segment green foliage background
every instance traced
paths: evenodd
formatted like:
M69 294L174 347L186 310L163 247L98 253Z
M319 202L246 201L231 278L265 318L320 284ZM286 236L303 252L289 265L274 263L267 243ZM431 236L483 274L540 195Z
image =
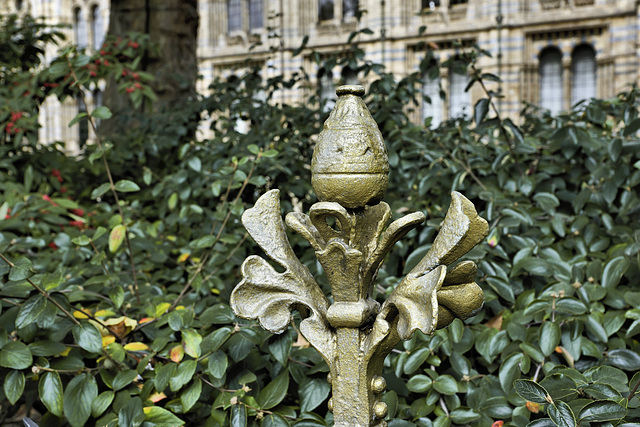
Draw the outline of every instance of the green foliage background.
M314 203L308 166L315 139L327 114L314 92L302 105L279 105L272 97L275 90L308 84L304 75L263 81L251 70L233 82L215 81L208 96L153 114L128 116L122 134L86 147L80 156L66 156L59 145L36 145L38 107L46 96L66 97L94 87L100 78L119 75L121 88L138 106L154 96L145 84L152 76L132 77L147 39L114 40L108 55L65 48L50 66L39 68L43 45L60 38L35 21L20 26L10 18L4 21L0 48L33 52L19 62L2 57L0 81L0 374L0 423L6 425L27 415L36 418L39 425L162 426L329 425L327 366L293 327L276 337L254 323L235 318L228 305L229 294L239 279L239 266L247 255L260 252L242 228L239 217L266 189L281 189L283 213L298 209L305 211ZM486 292L483 312L465 323L458 321L429 337L419 334L396 348L385 362L389 426L527 426L632 426L639 422L640 344L640 269L640 156L638 90L634 87L610 100L592 100L556 117L529 105L524 108L518 124L498 116L492 91L475 105L472 118L451 120L432 130L409 119L421 89L419 72L400 79L367 62L356 44L325 65L348 64L371 82L365 99L387 142L392 170L387 200L396 217L419 209L428 215L427 224L398 243L378 274L377 299L382 300L429 248L455 189L471 199L491 227L490 237L467 256L479 264L478 282ZM328 291L312 251L299 236L289 235L295 251ZM475 85L497 80L476 67L477 49L450 66L467 69ZM76 120L118 120L104 107ZM239 120L250 121L247 134L237 132ZM202 138L200 129L210 125L212 137Z

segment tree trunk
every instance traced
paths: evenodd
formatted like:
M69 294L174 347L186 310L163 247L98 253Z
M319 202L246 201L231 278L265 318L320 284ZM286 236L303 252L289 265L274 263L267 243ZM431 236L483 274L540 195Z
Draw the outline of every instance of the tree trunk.
M157 52L146 54L141 64L141 70L154 74L155 80L151 85L158 98L150 105L143 106L145 112L160 111L165 107L175 105L194 96L197 76L197 58L196 54L197 42L198 15L197 0L111 0L109 35L124 36L131 31L149 34L152 42L157 46ZM109 81L105 93L105 104L110 107L115 116L132 108L127 96L117 93L117 84L113 81Z

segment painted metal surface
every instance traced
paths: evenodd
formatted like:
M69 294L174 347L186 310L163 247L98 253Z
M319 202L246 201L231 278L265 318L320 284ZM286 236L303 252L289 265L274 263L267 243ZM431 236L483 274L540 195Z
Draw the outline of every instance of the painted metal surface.
M312 185L320 201L312 206L308 214L294 212L286 215L286 224L309 241L331 285L331 302L323 293L313 276L295 255L288 241L280 211L279 190L271 190L259 198L254 207L245 212L242 219L248 232L270 258L285 269L280 273L260 256L249 256L242 265L242 280L231 294L231 306L238 317L258 320L262 327L274 333L284 333L291 320L291 310L298 310L302 316L300 331L322 356L331 370L328 379L332 386L332 397L329 403L336 426L386 426L387 406L380 398L387 385L382 375L383 360L399 341L410 339L416 330L429 334L451 323L456 317L466 319L476 314L484 302L482 290L474 281L477 269L473 262L467 261L450 266L485 238L488 230L487 222L478 216L473 204L458 192L452 193L452 203L430 250L381 305L371 297L378 269L392 246L408 232L426 219L423 213L412 213L389 224L391 213L389 206L382 200L388 183L389 163L384 142L375 122L361 97L364 93L362 86L352 85L337 88L338 100L319 137L312 160Z

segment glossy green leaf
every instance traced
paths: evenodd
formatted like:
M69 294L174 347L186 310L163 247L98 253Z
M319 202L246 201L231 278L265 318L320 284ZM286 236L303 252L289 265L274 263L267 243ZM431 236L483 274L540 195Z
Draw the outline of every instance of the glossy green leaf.
M9 280L16 281L24 280L31 277L35 274L32 263L29 259L25 257L21 257L16 260L10 270L9 275Z
M169 382L170 387L172 391L177 391L190 381L195 373L197 365L197 360L186 360L179 364L177 369L175 373L171 378Z
M88 321L83 321L73 327L72 331L75 342L81 347L87 351L93 353L102 353L102 336L96 327Z
M140 191L140 187L134 182L129 180L121 180L115 183L115 189L120 192L135 192Z
M13 405L17 402L22 395L25 385L25 378L23 372L16 370L12 370L5 376L3 386L4 393L9 402Z
M535 382L530 380L519 379L514 381L513 386L516 392L525 400L541 404L544 404L548 402L549 395L545 388Z
M265 387L261 390L257 397L257 400L260 406L260 409L271 409L280 403L286 395L289 385L289 372L286 369Z
M39 294L32 297L23 303L20 307L15 323L17 328L21 328L26 326L36 321L39 316L44 310L46 306L46 300L44 296Z
M616 367L622 369L630 371L636 371L640 370L640 355L632 350L624 349L615 349L608 352L606 359L605 359L607 363Z
M0 351L0 366L13 369L25 369L31 366L32 362L32 354L26 345L20 341L12 341L4 345Z
M548 356L552 354L560 342L561 334L560 328L556 322L545 321L541 326L539 330L539 345L542 352L544 356Z
M112 382L112 387L115 392L127 386L133 382L139 374L134 370L125 370L117 373L115 377Z
M520 377L520 365L522 358L522 354L517 353L510 356L504 361L500 367L499 374L499 380L503 390L508 393L513 387L514 381Z
M419 374L411 377L407 383L407 388L411 391L417 393L424 393L432 387L433 381L430 377L425 375Z
M162 407L154 406L142 408L145 415L145 421L152 425L159 426L173 426L177 427L181 426L185 424L182 420L171 412Z
M562 401L558 401L553 404L548 406L547 409L548 414L552 421L559 427L575 427L577 424L573 413L570 408L566 403Z
M91 374L84 373L72 378L65 390L63 399L64 415L73 427L80 426L84 426L90 417L93 401L98 397L98 388L95 380Z
M189 387L188 387L181 393L180 398L181 403L183 412L188 412L200 398L202 391L202 381L197 377Z
M107 106L100 106L96 108L91 112L91 117L98 119L104 120L108 119L112 117L112 113Z
M51 413L59 417L61 417L63 413L63 386L59 374L56 372L45 372L41 377L38 384L38 391L40 400Z
M619 283L622 277L629 267L630 264L626 257L621 256L612 259L607 263L603 271L601 281L602 286L606 288L612 288L616 287Z
M115 394L112 390L108 390L99 394L96 398L92 403L91 412L93 417L96 418L103 414L111 404L114 400Z
M230 427L247 427L247 415L245 406L240 404L232 406L231 410L230 421Z
M300 410L303 412L311 411L320 405L328 397L330 390L330 386L326 380L315 378L316 379L311 379L306 382L300 387L299 391L301 402L301 406Z
M208 366L208 370L210 374L215 378L222 378L226 371L228 366L228 360L227 355L221 351L217 351L210 356L209 357Z
M446 395L452 395L458 392L458 385L456 381L452 376L448 375L441 375L433 381L433 388L440 393Z

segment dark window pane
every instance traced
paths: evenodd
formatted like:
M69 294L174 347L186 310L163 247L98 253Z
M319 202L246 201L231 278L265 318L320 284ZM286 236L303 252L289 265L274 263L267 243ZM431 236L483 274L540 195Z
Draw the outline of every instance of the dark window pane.
M343 0L343 19L350 19L355 18L358 11L358 0Z
M319 21L332 20L334 17L334 4L333 0L319 0Z
M422 0L421 3L421 7L423 10L428 9L433 9L440 6L440 0Z

